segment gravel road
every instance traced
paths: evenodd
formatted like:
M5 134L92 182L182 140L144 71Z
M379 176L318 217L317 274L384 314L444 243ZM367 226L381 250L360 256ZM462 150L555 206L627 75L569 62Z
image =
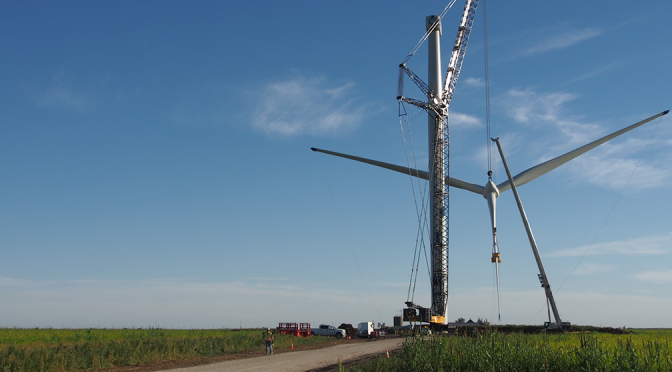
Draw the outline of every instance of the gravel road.
M372 355L376 355L401 348L402 338L390 338L360 343L343 344L321 349L306 351L298 351L246 359L241 359L212 364L170 370L174 372L218 372L222 371L251 372L274 372L278 371L291 372L318 370L341 362L343 363Z

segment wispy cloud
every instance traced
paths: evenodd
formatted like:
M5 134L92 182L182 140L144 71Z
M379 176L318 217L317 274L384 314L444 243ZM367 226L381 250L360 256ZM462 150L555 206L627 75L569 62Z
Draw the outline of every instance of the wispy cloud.
M404 282L374 282L373 284L372 282L372 287L381 287L400 288L408 288L409 284L410 283Z
M551 129L557 132L552 139L528 141L527 147L530 154L537 157L535 163L545 161L593 141L608 133L601 124L587 121L578 115L572 115L566 107L568 103L577 98L575 94L563 92L540 93L528 88L524 90L511 89L504 98L500 98L496 101L513 120L527 129L544 130ZM640 160L642 152L648 145L649 151L655 150L663 154L668 153L669 143L658 139L649 142L649 138L636 137L632 132L618 140L609 142L570 162L564 169L572 174L571 178L578 182L585 182L620 191L627 184L630 189L643 189L661 186L672 177L672 173L665 164L669 156L657 157L653 160Z
M242 278L243 280L258 281L269 281L273 282L278 281L285 281L289 279L286 277L245 277L247 278Z
M666 271L648 271L640 273L635 275L635 279L642 281L649 282L656 284L663 284L672 283L672 270L668 270Z
M566 145L577 144L585 144L590 139L594 139L599 127L591 123L581 123L577 117L570 114L564 105L578 97L574 94L565 92L539 93L531 89L522 90L516 89L511 89L506 94L504 98L499 100L499 104L505 107L509 116L519 123L536 126L545 126L552 125L570 141L562 143Z
M538 93L530 89L523 90L515 89L511 89L506 94L505 103L508 108L508 114L513 118L520 123L528 123L536 121L558 121L562 112L564 104L576 98L574 94L560 92L548 93Z
M49 88L36 93L36 101L40 106L54 108L63 108L78 111L85 111L87 104L87 96L85 93L77 91L73 86L72 82L66 76L64 72L53 75Z
M190 328L197 327L247 327L272 326L278 322L293 319L315 323L331 321L335 323L347 319L359 320L358 313L365 312L364 318L372 318L371 305L361 305L361 297L369 297L365 292L353 291L348 292L311 283L283 280L267 280L263 278L225 282L212 282L190 279L102 280L51 281L29 280L0 277L0 290L4 299L0 303L0 327L140 327L153 326ZM393 307L390 292L379 287L375 301L378 306Z
M567 48L584 41L599 36L604 32L600 29L595 27L589 28L577 29L568 27L562 27L562 31L542 36L543 38L534 42L533 44L521 50L517 55L522 57L527 56L546 53L552 51Z
M595 155L586 155L577 159L570 164L568 169L573 172L575 181L587 181L592 184L609 188L618 191L623 190L626 186L630 189L637 189L641 190L665 185L672 175L672 171L667 169L650 164L640 162L637 158L624 158L621 156L605 156L605 151L596 150ZM616 147L624 147L617 145Z
M586 263L578 266L576 270L572 274L579 275L592 275L601 274L613 271L617 268L615 267L617 266L594 263Z
M600 75L616 68L620 64L612 62L606 65L593 70L573 78L569 80L563 85L567 85L575 82L591 78Z
M484 79L478 78L473 78L472 77L464 79L464 84L468 86L475 87L483 87L485 83L484 84Z
M355 84L351 83L334 84L323 77L313 78L298 77L290 80L271 83L264 87L251 124L257 129L268 134L277 134L289 136L306 135L321 136L355 129L365 117L371 114L371 109L369 105L363 103L353 96Z
M451 128L464 129L480 128L484 126L480 118L472 115L455 112L450 112L449 117L449 123Z
M574 174L574 180L578 182L587 181L592 184L621 191L627 186L627 190L640 190L663 186L672 178L672 171L668 165L672 158L669 154L672 144L663 139L665 135L652 136L650 131L656 126L662 126L660 121L656 123L651 123L648 132L642 136L642 129L637 129L618 140L606 143L568 164L568 170ZM628 124L632 124L643 117L639 117ZM656 155L643 157L643 155Z
M584 254L588 256L621 254L622 255L664 255L672 251L672 247L670 244L672 237L672 233L669 234L649 236L628 240L601 243L590 246L581 246L548 253L548 257L564 257L583 256Z

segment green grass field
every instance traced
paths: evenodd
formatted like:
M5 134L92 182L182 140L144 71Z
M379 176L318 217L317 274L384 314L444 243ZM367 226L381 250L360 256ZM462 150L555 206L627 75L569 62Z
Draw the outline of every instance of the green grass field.
M148 329L0 329L0 371L7 372L66 371L93 370L118 366L127 366L159 361L216 356L230 354L263 353L264 349L262 330L173 330L154 328ZM332 339L320 337L302 338L276 334L274 349L278 350L289 349L292 342L296 348L334 341Z
M379 358L367 364L353 367L349 371L656 371L672 371L672 330L635 330L632 334L616 335L603 333L559 334L508 334L492 332L471 336L439 336L422 339L410 337L406 339L402 350L389 358ZM173 330L150 328L146 329L0 329L0 372L64 371L95 370L117 366L127 366L160 361L216 356L229 354L264 353L262 330ZM291 342L298 348L326 342L333 343L333 338L314 337L305 339L276 334L275 350L289 349Z
M406 339L402 350L389 358L380 357L370 363L347 369L349 371L601 371L672 371L672 349L670 345L672 338L672 330L635 330L632 334L618 335L598 333L563 334L507 334L492 332L471 336L439 336L422 339L410 337Z

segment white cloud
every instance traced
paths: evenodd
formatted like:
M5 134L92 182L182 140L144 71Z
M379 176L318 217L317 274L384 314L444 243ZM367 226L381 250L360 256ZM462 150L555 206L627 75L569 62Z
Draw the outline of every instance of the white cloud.
M372 287L381 287L400 288L407 288L409 287L409 283L401 282L376 282L372 284Z
M626 185L631 189L646 189L665 185L672 174L670 170L641 162L636 159L630 159L617 156L613 157L609 157L598 151L592 156L585 155L572 162L569 169L576 174L575 179L580 180L586 180L592 184L609 188L619 191L623 189Z
M4 300L0 302L0 327L140 327L153 326L189 328L273 326L279 322L287 321L349 323L357 323L360 318L391 322L377 316L366 291L342 291L310 284L301 284L281 278L273 281L260 278L248 281L218 282L208 282L186 279L116 280L37 281L0 277L0 294ZM395 308L391 301L392 295L379 287L374 294L375 305L381 308Z
M45 107L50 107L63 108L78 111L84 111L87 106L87 98L86 94L80 92L76 92L72 87L70 82L68 82L63 71L61 73L54 75L49 88L36 94L36 100L39 105Z
M16 288L24 286L29 286L31 282L26 280L12 278L2 277L0 275L0 288L9 287L14 287Z
M521 56L526 56L546 53L555 50L563 49L579 43L586 40L596 37L602 34L602 30L595 28L574 29L576 28L563 27L563 32L545 36L545 38L534 43L534 45L528 47L517 54Z
M547 122L556 122L560 120L564 111L564 104L576 98L575 94L557 92L544 94L536 92L530 89L524 90L512 89L507 92L503 104L507 109L509 115L518 122L526 124L532 122L542 121Z
M508 115L519 123L538 126L548 124L552 125L569 137L572 143L579 142L583 143L586 139L587 132L594 132L596 128L595 125L579 123L576 118L572 117L564 107L566 103L577 98L575 94L562 92L546 93L538 93L530 89L525 90L511 89L507 94L500 104L506 107Z
M616 267L612 265L599 264L595 263L586 263L578 266L576 270L572 273L578 275L592 275L601 274L605 273L610 272L616 269Z
M672 269L667 271L648 271L637 274L634 276L637 280L649 282L656 284L663 284L672 283Z
M593 70L571 79L567 81L564 85L570 84L579 81L591 78L597 76L614 69L619 66L619 63L613 63L613 62L606 65Z
M511 89L505 97L498 100L497 104L505 108L509 116L526 128L540 129L545 128L557 131L559 135L548 140L540 139L528 142L527 149L532 156L537 155L536 164L548 160L593 141L606 134L602 126L595 123L590 123L575 115L571 115L565 107L567 103L575 99L576 95L564 92L538 93L531 89L522 90ZM672 173L665 164L667 158L656 157L656 161L646 160L640 161L640 156L645 148L670 147L664 140L654 139L651 143L648 138L634 137L633 132L615 141L606 143L569 163L565 169L570 170L575 181L586 181L596 185L621 191L627 183L630 188L641 189L656 187L664 184L672 177Z
M449 124L451 128L464 129L462 128L470 129L475 128L479 128L483 127L483 124L479 118L475 116L456 112L450 112L449 117Z
M371 115L369 105L361 103L353 94L354 83L344 83L336 86L324 78L309 78L299 77L291 80L271 83L263 88L257 105L258 109L254 113L252 125L259 130L268 134L277 134L289 136L302 135L325 135L352 130L358 126L365 116Z
M290 278L284 277L245 277L247 278L242 278L243 280L260 281L285 281L289 279Z
M550 257L570 257L587 255L587 256L620 254L625 255L663 255L669 253L672 249L671 241L672 237L672 233L664 235L648 236L629 240L608 242L597 244L590 246L583 246L572 248L551 252L547 255Z
M400 315L399 289L409 285L401 282L376 282L370 286L372 299L364 288L346 291L309 284L238 281L228 282L208 282L185 279L124 280L34 281L0 277L0 294L4 300L0 302L0 327L138 327L157 326L171 328L251 327L272 326L279 322L292 321L339 324L343 322L355 324L363 320L390 323L393 315ZM653 296L624 294L612 295L597 293L567 293L560 291L554 294L563 316L576 324L649 327L672 327L672 323L664 316L672 304L672 300L661 295ZM545 319L546 309L544 293L540 287L533 290L502 290L502 322L516 324L540 324ZM489 288L452 288L449 303L449 318L453 321L459 317L497 319L496 295L494 289ZM643 273L640 280L668 283L671 276L670 271L651 274ZM429 303L429 293L416 295L417 303Z
M648 133L641 137L635 137L634 131L619 140L608 142L571 162L568 168L574 175L575 180L585 180L592 184L609 188L620 191L627 185L628 189L646 189L665 185L672 176L672 171L669 167L669 149L671 144L664 141L665 136L652 137ZM641 156L652 153L658 155L645 158Z
M509 116L519 123L537 128L548 127L553 127L565 137L555 141L560 145L550 146L543 146L547 149L554 150L558 147L569 150L574 148L578 145L583 145L596 138L600 127L591 123L579 122L580 118L570 114L565 107L566 103L576 99L577 95L565 92L539 93L531 89L522 90L512 89L507 92L505 97L497 100L497 104L505 108ZM550 158L550 154L545 155Z
M478 78L470 78L472 77L464 79L464 84L468 85L466 86L477 87L483 87L485 83L484 84L484 79Z

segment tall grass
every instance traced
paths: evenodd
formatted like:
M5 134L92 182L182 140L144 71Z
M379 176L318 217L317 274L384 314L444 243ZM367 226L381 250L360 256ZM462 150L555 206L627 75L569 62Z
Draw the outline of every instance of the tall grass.
M624 335L616 338L612 335L592 334L566 335L535 335L489 333L472 336L439 336L425 339L417 337L410 337L405 340L402 350L391 358L379 358L366 365L353 367L349 371L672 371L672 351L668 340L648 335Z
M83 329L78 330L58 329L0 329L0 372L72 371L120 366L130 366L149 362L245 353L263 352L264 348L263 336L261 330L171 330L151 329ZM292 343L297 347L331 341L324 338L297 338L293 336L275 335L275 348L279 350L288 349Z

